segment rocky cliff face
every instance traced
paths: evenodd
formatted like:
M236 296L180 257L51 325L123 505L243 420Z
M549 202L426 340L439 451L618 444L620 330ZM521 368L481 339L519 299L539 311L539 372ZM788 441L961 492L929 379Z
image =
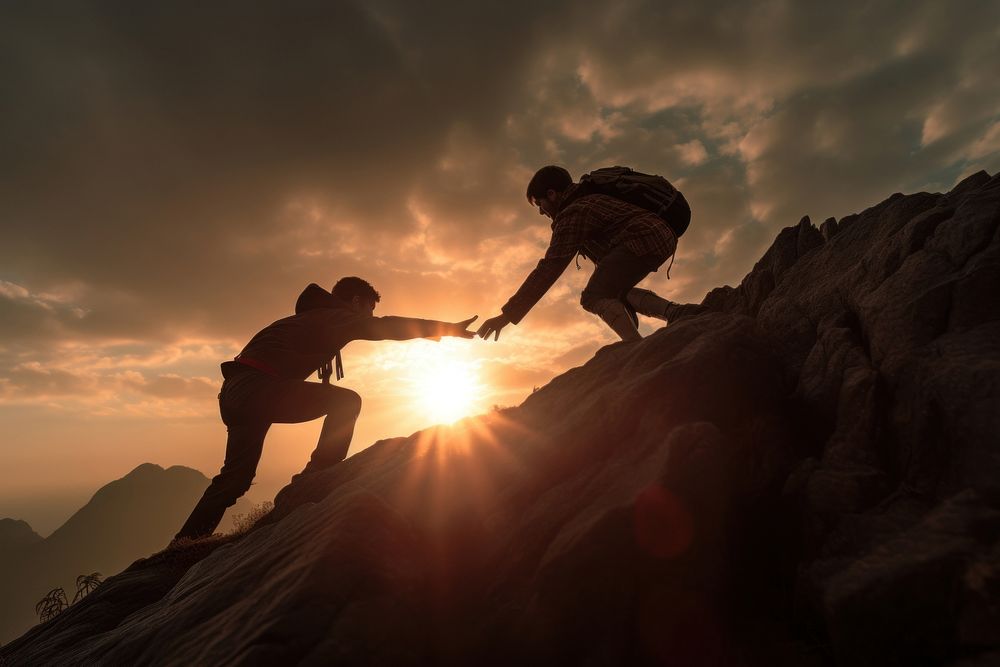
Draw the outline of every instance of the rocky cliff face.
M1000 178L978 173L947 194L895 195L871 210L815 228L807 219L783 232L739 287L714 290L701 305L683 306L673 324L638 343L609 345L583 366L559 377L514 408L377 444L341 465L285 488L268 518L240 539L202 541L139 561L79 604L0 651L10 662L232 664L752 664L987 664L1000 658L1000 332Z

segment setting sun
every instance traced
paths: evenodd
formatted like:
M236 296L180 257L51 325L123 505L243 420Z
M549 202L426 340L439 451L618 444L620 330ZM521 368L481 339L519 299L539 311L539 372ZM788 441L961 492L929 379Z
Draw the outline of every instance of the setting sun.
M383 363L394 368L406 378L403 400L410 404L412 412L423 416L425 423L451 423L482 410L482 402L486 393L479 376L478 362L469 358L470 351L464 342L444 340L440 342L415 341L403 349L389 351L383 358Z
M475 371L470 365L459 360L451 359L439 359L436 363L432 364L424 376L415 383L419 393L420 408L435 422L453 422L470 414L480 391Z

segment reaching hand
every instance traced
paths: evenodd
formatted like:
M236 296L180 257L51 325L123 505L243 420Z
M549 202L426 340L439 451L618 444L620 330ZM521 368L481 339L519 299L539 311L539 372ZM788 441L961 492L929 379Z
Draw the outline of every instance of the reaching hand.
M497 316L486 320L476 332L481 338L486 339L493 333L494 339L498 341L500 330L511 322L503 313Z
M470 339L475 336L475 332L469 331L467 330L470 324L476 320L479 316L474 316L466 320L452 324L455 330L455 332L449 335Z

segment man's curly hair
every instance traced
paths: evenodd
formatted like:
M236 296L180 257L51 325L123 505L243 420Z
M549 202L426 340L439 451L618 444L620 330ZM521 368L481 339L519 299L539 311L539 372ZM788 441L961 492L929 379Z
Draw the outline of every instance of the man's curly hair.
M341 278L333 287L332 294L338 298L348 302L352 301L354 297L359 297L364 300L368 300L378 303L380 300L380 295L370 283L361 278L352 276Z
M573 182L571 175L565 168L554 165L550 165L540 168L534 175L527 186L527 199L534 205L534 199L544 199L550 189L560 193L566 190Z

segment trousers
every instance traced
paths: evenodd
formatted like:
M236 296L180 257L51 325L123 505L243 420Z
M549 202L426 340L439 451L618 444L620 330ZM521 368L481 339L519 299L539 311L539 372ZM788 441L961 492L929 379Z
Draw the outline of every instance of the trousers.
M262 453L264 440L271 425L275 423L301 423L325 416L318 442L304 471L311 472L332 466L346 458L361 405L361 398L355 391L327 384L277 378L233 362L226 362L223 366L224 381L219 396L220 414L228 432L224 464L219 474L215 476L175 538L196 538L211 534L216 529L224 514L251 486Z
M656 297L657 302L668 303L649 291L634 287L652 272L656 271L669 257L655 254L640 257L624 246L616 246L599 262L581 295L580 303L584 310L597 315L625 341L641 339L637 327L638 323L635 315L638 305L647 302L641 296L648 293ZM643 308L639 313L660 317L660 312Z

